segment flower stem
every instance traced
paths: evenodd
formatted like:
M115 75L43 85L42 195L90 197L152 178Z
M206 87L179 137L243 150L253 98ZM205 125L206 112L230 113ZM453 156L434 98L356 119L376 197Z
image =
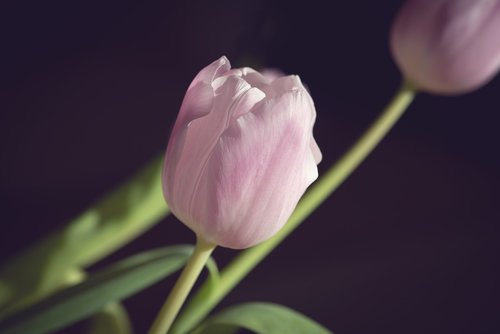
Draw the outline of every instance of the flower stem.
M172 333L185 333L196 325L267 255L283 241L310 214L335 190L339 187L342 183L361 163L385 136L414 99L416 91L408 84L404 82L400 89L386 108L367 130L347 152L312 186L299 203L296 209L283 229L270 239L256 246L241 253L221 272L219 283L216 288L212 290L209 283L205 282L188 305L173 327Z
M196 246L184 269L183 270L174 287L171 291L165 303L158 314L150 329L149 334L166 334L170 328L185 300L202 270L216 246L215 244L209 243L198 237L197 240Z

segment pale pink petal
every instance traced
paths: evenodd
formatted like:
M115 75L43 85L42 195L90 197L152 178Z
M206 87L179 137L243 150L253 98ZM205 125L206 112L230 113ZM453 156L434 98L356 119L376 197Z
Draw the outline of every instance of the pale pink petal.
M271 85L271 80L264 76L260 73L250 68L247 67L242 69L242 77L254 87L255 87L264 92L267 97L271 97L275 95L275 91Z
M255 105L266 97L265 93L256 87L252 87L243 94L234 104L229 112L231 116L231 121L233 121L239 117L250 111Z
M301 81L299 76L295 75L290 75L288 76L282 77L274 80L272 83L273 88L278 92L281 92L290 90L303 89L304 87Z
M185 96L175 124L176 127L183 127L191 121L197 118L204 116L212 110L212 101L214 96L214 92L211 85L213 81L225 73L230 70L230 64L228 59L224 56L201 70L191 83Z
M214 97L214 92L211 85L212 80L222 75L230 69L230 64L228 59L223 56L206 67L199 72L190 85L183 100L176 122L171 134L165 158L174 163L165 163L166 168L163 174L164 181L163 184L170 184L174 178L177 163L179 161L181 152L184 146L185 134L185 129L188 123L195 119L202 117L207 114L212 110Z
M275 68L266 68L261 71L261 74L269 80L269 82L272 82L277 79L286 75L280 70Z
M218 77L223 75L227 72L230 71L231 67L229 60L224 56L223 56L200 71L190 84L189 89L198 84L202 82L206 84L209 84Z
M322 154L313 135L313 126L316 120L316 112L313 100L309 94L306 94L307 102L309 106L310 107L306 109L310 112L312 118L311 127L310 132L311 130L310 143L310 149L313 157L317 165L321 162L322 158ZM297 77L299 81L301 80Z
M264 98L264 94L256 88L252 88L242 79L234 76L217 78L214 82L215 95L211 112L205 116L194 120L185 127L184 141L181 154L176 165L183 170L173 173L173 183L166 193L167 199L170 199L173 210L184 213L182 218L186 223L193 220L190 215L193 195L196 191L202 171L220 136L229 125L232 119L249 111L256 103Z
M237 119L235 123L225 131L218 142L203 174L196 198L196 204L193 208L193 220L200 222L194 229L208 240L229 248L244 248L265 240L271 236L284 225L307 186L317 178L316 163L310 149L310 138L313 119L306 91L297 90L286 93L275 99L261 102L252 111Z
M310 146L311 152L316 163L317 164L319 164L322 160L322 154L318 145L316 141L312 135L311 136Z
M189 212L192 200L192 194L196 191L196 187L200 177L201 171L219 137L230 122L230 114L226 111L251 87L243 80L235 76L225 78L223 83L215 90L211 110L204 116L193 120L179 129L174 138L181 138L183 142L176 143L178 149L181 153L176 156L170 155L168 149L166 159L171 159L166 163L167 168L168 178L170 182L165 190L166 197L172 209L182 214L182 218L186 223L191 220L189 216L186 216Z
M254 87L258 87L264 85L268 85L270 84L272 80L271 80L267 77L263 75L259 72L249 67L245 67L241 69L242 73L242 77Z
M500 32L500 0L409 0L403 6L395 20L391 32L391 50L396 61L403 74L418 88L429 92L441 94L458 94L474 90L488 82L498 71L500 67L500 44L498 40Z

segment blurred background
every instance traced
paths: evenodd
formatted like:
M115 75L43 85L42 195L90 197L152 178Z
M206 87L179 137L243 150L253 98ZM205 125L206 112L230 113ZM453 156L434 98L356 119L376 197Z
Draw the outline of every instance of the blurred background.
M185 90L197 71L222 55L228 56L234 66L273 67L302 77L315 101L319 118L314 133L324 155L319 171L325 171L369 125L398 88L400 77L388 50L388 33L391 21L402 1L327 2L247 1L223 1L105 2L90 1L62 2L14 2L0 5L0 174L2 225L0 236L0 258L4 260L70 219L142 167L146 162L164 150ZM371 333L492 333L500 330L500 296L498 264L500 245L499 211L500 167L498 122L500 77L479 91L465 95L446 98L421 94L392 132L346 183L225 299L221 307L255 300L281 303L306 314L338 334ZM171 215L154 228L98 265L102 266L139 251L172 244L194 242L193 234ZM125 301L137 333L145 333L174 281L170 278ZM222 266L237 253L219 248L214 256ZM60 333L79 333L86 327L84 322Z

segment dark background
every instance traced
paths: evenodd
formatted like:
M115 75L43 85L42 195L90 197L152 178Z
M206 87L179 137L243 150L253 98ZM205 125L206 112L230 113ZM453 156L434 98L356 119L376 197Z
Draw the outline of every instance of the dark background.
M163 151L186 88L197 71L222 55L227 55L235 66L269 66L300 75L314 97L318 114L315 136L325 156L319 171L325 171L371 122L399 86L399 75L389 53L387 38L391 20L402 1L336 1L236 1L132 2L16 2L0 6L0 173L2 225L0 253L4 259L71 218L136 171L153 156ZM500 98L497 93L500 86L499 77L478 92L455 97L420 96L384 142L350 179L224 301L224 305L257 300L283 303L314 318L338 334L363 333L489 333L500 331L498 282L500 158L498 154ZM108 259L106 263L140 251L169 244L193 242L193 234L172 216ZM137 333L145 333L173 282L169 279L126 301ZM219 248L214 255L222 265L236 252ZM78 332L78 326L64 332Z

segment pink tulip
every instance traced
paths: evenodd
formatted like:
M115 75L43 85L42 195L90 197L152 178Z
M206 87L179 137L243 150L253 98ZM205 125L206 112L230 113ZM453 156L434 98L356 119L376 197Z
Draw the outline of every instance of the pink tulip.
M208 242L235 249L247 248L268 239L283 227L305 190L318 176L317 165L321 159L321 153L313 137L312 131L316 115L313 101L297 76L267 77L250 68L230 69L230 63L225 56L205 68L196 76L187 91L170 138L166 153L163 174L163 189L166 200L173 213L199 236Z
M496 73L500 67L500 0L408 0L400 11L393 25L391 33L391 47L393 55L404 76L419 89L438 94L457 94L472 91L487 83Z

